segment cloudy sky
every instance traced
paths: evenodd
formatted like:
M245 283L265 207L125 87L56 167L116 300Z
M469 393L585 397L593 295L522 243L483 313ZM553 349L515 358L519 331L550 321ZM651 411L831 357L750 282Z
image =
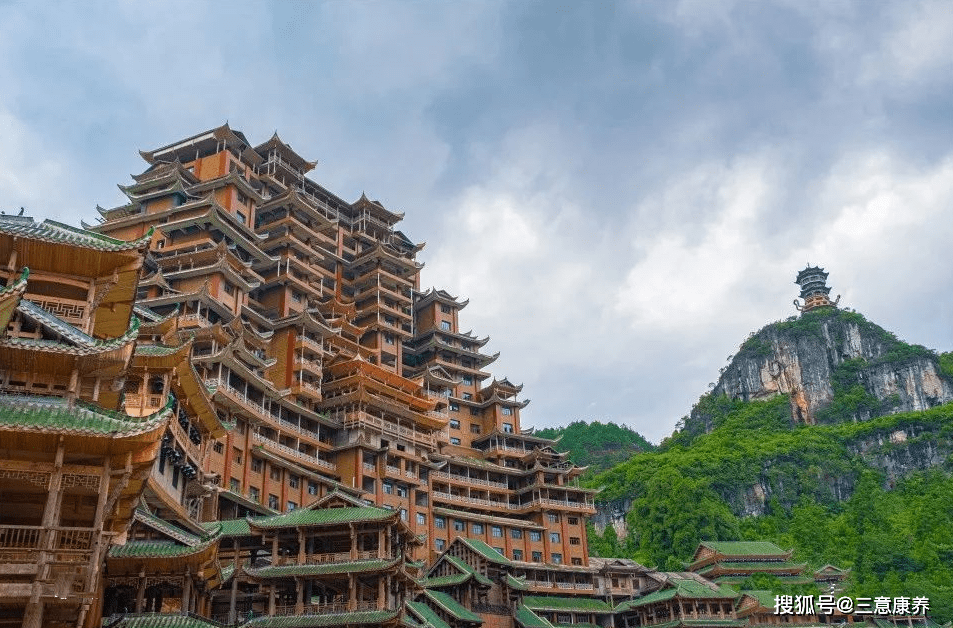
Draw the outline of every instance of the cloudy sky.
M553 425L581 418L625 422L656 442L668 434L750 331L793 314L794 276L807 262L827 267L834 295L903 338L947 351L953 344L953 2L735 2L714 0L649 2L384 2L270 3L138 2L129 4L0 2L0 208L76 223L123 201L115 186L145 167L136 153L227 122L258 143L276 130L304 156L321 161L313 177L348 200L364 192L405 215L404 230L415 241L425 241L423 282L470 298L464 321L503 354L491 370L526 384L524 424Z

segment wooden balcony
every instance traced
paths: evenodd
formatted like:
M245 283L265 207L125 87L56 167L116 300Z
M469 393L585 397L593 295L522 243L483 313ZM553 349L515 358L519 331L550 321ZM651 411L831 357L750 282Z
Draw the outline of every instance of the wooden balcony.
M261 434L255 433L252 440L266 448L279 455L289 455L308 464L326 469L330 471L336 471L336 466L330 462L308 453L297 450L291 447L277 442L267 438Z

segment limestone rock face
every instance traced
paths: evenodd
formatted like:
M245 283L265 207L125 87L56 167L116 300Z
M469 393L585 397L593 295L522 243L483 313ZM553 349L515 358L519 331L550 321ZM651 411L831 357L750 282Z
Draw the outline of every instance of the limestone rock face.
M825 308L785 322L769 325L747 340L722 374L713 391L716 395L725 394L734 399L756 400L782 393L790 394L793 422L812 424L825 419L862 421L873 417L897 412L922 410L953 400L953 383L940 372L936 354L921 347L908 345L856 313ZM849 392L860 403L840 405L838 412L848 412L849 416L825 417L824 411L834 399L836 392Z

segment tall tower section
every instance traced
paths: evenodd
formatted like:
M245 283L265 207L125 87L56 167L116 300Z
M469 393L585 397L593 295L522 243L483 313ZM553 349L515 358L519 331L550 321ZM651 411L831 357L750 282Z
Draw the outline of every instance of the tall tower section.
M795 306L802 313L821 307L835 307L839 301L840 295L833 301L830 300L829 295L831 288L826 285L828 274L823 268L809 266L798 273L795 282L801 287L800 298L804 300L803 306L798 300L793 301Z

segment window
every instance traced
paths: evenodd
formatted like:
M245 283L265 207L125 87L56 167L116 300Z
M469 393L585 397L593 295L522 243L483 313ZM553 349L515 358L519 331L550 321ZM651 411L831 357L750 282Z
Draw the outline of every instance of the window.
M165 239L160 239L156 241L156 249L160 249L164 248L165 243Z
M397 496L402 497L406 497L407 495L407 487L402 485L397 485L396 490L396 492Z
M236 447L233 450L233 463L239 466L242 462L242 451Z
M536 563L542 562L542 553L539 551L533 551L532 554L532 562L538 562Z
M471 385L473 384L473 380L472 376L466 375L462 377L462 383L465 385Z
M434 524L435 528L440 529L446 529L446 519L443 517L434 517Z
M514 428L512 423L504 423L503 426L503 432L506 433L514 433Z
M558 564L562 564L562 555L559 553L555 553L551 554L552 563L558 565Z
M522 539L523 535L522 530L516 529L511 529L511 538L516 539Z
M235 291L235 287L231 284L228 282L224 282L223 285L223 290L227 295L232 296L233 296Z
M450 402L449 409L452 411L459 411L460 408L458 404L454 402ZM459 422L457 422L457 427L459 427Z
M466 522L459 520L454 520L454 530L457 531L462 532L466 532Z
M571 525L576 526L574 525L579 525L579 521L578 517L569 517L568 520L568 524Z
M558 523L559 521L559 514L549 513L548 516L548 521L551 523Z
M472 400L472 394L468 392L464 392L463 394L462 392L462 399L466 401L467 400Z
M481 414L481 410L477 408L471 407L470 410L470 415L473 416L480 416Z
M460 429L460 421L456 419L451 419L449 423L449 426L453 429Z
M400 517L402 521L407 521L408 519L408 513L407 509L401 508L400 511Z
M299 486L300 479L298 476L294 475L289 475L289 486L292 488L298 488Z
M519 549L514 549L513 552L513 560L520 561L524 560L523 559L523 551Z
M549 537L551 543L559 543L560 541L560 534L557 532L550 532Z
M263 469L263 460L253 457L251 461L251 470L257 473L261 473Z
M461 440L459 438L455 437L450 437L450 441L452 445L459 445L461 444Z
M578 537L570 537L570 545L580 545L580 538Z
M237 420L236 423L236 429L239 434L245 434L246 428L246 426L245 422L241 420Z
M575 566L581 566L582 562L581 558L575 557L574 556L571 560L571 564Z
M530 541L537 542L542 541L542 532L535 530L530 530L529 535Z
M279 506L279 500L278 496L269 493L269 500L268 504L269 508L274 510L278 510Z
M513 413L513 409L510 407L503 407L502 410L502 415L505 416L511 416Z
M440 308L441 312L445 314L450 314L451 310L450 306L445 304L441 304Z
M239 479L232 477L234 478L230 478L230 489L234 492L241 493L241 483Z
M286 511L289 512L294 510L298 507L297 506L296 502L292 501L288 501Z
M438 551L442 551L444 550L446 545L446 541L443 539L438 539L440 538L436 539L435 540L434 545L436 550Z
M224 444L221 442L216 442L213 446L213 450L218 454L223 454L224 448Z
M391 334L385 334L384 336L384 340L385 344L390 345L394 345L395 343L395 339L393 335Z
M500 547L494 547L493 549L503 556L505 556L505 552L504 548Z
M478 434L480 434L482 430L481 431L481 427L479 424L471 423L470 425L470 429L471 433Z
M301 302L303 297L302 293L296 291L292 291L291 297L292 299L295 303L299 303Z
M502 527L496 526L492 526L491 531L493 537L498 538L502 538L503 536L503 531Z
M249 487L249 496L253 501L258 502L260 498L260 490L256 487Z
M318 486L317 484L313 482L309 482L308 485L308 494L311 495L317 495L318 493Z
M383 485L383 492L386 494L393 494L393 484L389 482L384 482Z
M441 330L446 331L451 331L451 323L448 321L442 321L441 320L440 325Z
M426 515L421 513L417 513L416 516L416 523L419 525L426 525Z
M270 476L271 480L276 481L281 481L281 469L273 466L270 469Z
M249 200L247 196L243 193L238 191L237 195L237 199L240 204L247 205Z
M238 219L242 224L246 224L247 220L247 219L244 213L239 211L236 211L236 215Z
M483 524L478 523L474 523L472 524L471 525L471 529L473 534L483 534L484 532L484 528Z

